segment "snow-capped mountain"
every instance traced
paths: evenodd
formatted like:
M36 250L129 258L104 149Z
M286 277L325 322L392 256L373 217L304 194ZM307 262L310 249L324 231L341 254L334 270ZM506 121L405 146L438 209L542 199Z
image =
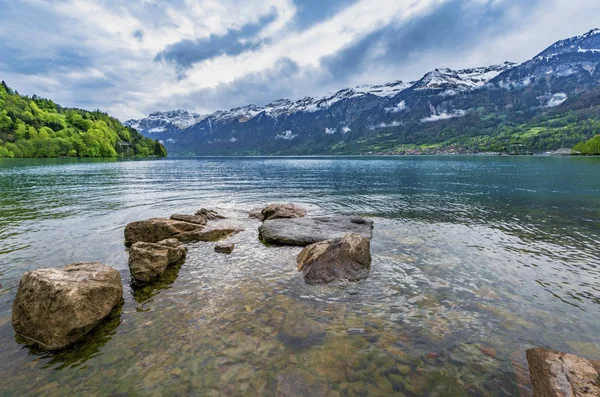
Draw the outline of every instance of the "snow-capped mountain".
M206 117L180 109L166 112L155 112L150 114L147 118L136 120L128 120L123 124L146 134L161 133L161 132L182 130L193 126Z
M203 116L181 110L163 113L157 112L142 120L131 120L126 123L146 135L163 141L170 153L221 154L274 154L337 153L349 147L355 152L360 152L365 143L374 141L371 147L379 148L402 144L447 140L475 127L469 134L478 134L477 124L482 122L487 127L493 126L493 120L521 122L547 111L568 105L569 99L583 92L600 87L600 30L596 29L583 35L559 41L532 59L521 64L510 63L459 70L443 68L433 70L414 82L397 81L380 85L368 85L345 89L332 94L295 100L279 99L264 106L248 105Z
M598 71L597 66L600 55L600 29L594 29L585 34L559 41L546 49L530 60L514 68L508 73L504 73L493 81L502 87L527 86L538 80L547 80L553 77L565 77L577 74L583 88L596 85L594 76Z
M502 73L518 65L510 62L506 62L500 65L494 65L487 67L481 67L469 69L457 70L452 70L447 68L437 69L426 74L422 79L415 83L414 90L424 90L429 89L442 90L449 94L457 95L455 94L480 88L488 82Z

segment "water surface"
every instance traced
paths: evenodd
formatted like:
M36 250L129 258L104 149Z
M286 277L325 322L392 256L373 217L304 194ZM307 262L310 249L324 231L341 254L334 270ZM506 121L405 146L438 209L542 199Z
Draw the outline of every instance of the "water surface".
M600 158L495 157L449 157L265 158L198 158L152 161L0 160L0 395L196 395L461 396L512 396L530 393L523 350L538 345L600 359L600 223ZM120 270L125 287L124 302L101 327L72 349L50 355L20 345L10 323L11 306L21 273L31 269L60 266L77 261L101 261ZM247 218L248 210L278 200L304 205L311 215L358 214L375 219L371 276L362 282L327 286L308 286L294 267L299 247L264 247L257 240L259 222ZM163 282L141 289L131 288L122 231L127 222L179 213L191 213L202 207L217 208L246 230L230 238L237 248L231 256L214 253L212 243L191 244L186 263L170 269Z

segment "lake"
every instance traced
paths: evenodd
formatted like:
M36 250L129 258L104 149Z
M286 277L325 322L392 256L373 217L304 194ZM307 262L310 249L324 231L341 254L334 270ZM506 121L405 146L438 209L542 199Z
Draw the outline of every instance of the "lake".
M455 156L439 157L184 158L149 161L86 160L0 160L0 395L89 396L162 395L397 396L529 396L524 349L542 346L600 360L600 158ZM80 343L65 352L45 353L24 346L16 339L9 316L21 273L37 268L58 267L77 261L100 261L120 270L125 289L123 305ZM247 211L272 202L293 202L306 207L310 215L359 214L375 221L370 277L360 282L323 286L305 285L294 260L301 248L264 246L257 240L259 222L248 218ZM203 207L219 209L246 229L229 239L237 245L232 256L214 253L214 243L191 244L185 264L171 268L163 281L145 288L131 288L122 231L128 222L178 213L191 213Z

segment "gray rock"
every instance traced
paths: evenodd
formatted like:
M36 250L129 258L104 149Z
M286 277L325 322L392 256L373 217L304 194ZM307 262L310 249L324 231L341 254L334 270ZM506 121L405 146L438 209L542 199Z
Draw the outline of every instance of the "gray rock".
M163 274L169 265L176 263L186 256L187 250L177 239L169 239L156 243L137 242L130 248L129 257L129 268L133 278L139 283L149 283L158 280Z
M587 396L600 396L600 362L588 360L574 355L557 352L551 350L540 348L527 350L527 360L529 365L530 377L533 387L533 397L538 397L557 396L564 397Z
M265 221L259 228L259 236L262 241L269 244L292 245L306 246L318 242L340 238L349 233L357 233L368 239L372 238L373 221L359 217L343 216L338 216L334 217L310 217L294 219L278 219Z
M223 226L211 228L203 230L194 231L182 233L176 236L178 240L185 243L198 242L214 242L225 239L233 234L238 233L243 230L238 227L232 226L227 226L223 225Z
M305 281L311 284L323 284L342 279L352 281L357 281L367 277L371 265L370 241L359 234L351 233L339 239L319 242L308 246L297 256L298 270L303 272Z
M220 243L215 246L215 252L219 253L230 254L232 253L235 247L235 244L231 243Z
M99 263L74 263L61 268L43 269L27 272L22 276L17 294L13 304L12 319L14 330L29 343L45 350L56 350L64 348L74 343L90 331L104 319L123 298L123 289L120 275L117 270Z
M301 218L306 216L306 210L294 204L290 203L285 203L283 204L271 204L269 205L261 211L262 218L260 219L263 221L277 219Z
M254 208L256 209L252 209L249 213L249 218L252 218L257 219L262 221L262 208Z

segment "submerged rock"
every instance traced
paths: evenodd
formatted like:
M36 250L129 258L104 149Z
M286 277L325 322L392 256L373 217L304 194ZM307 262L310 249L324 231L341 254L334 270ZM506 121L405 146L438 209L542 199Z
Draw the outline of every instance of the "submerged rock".
M356 281L367 277L371 262L370 245L370 241L359 234L351 233L339 239L319 242L308 246L297 256L298 270L303 272L305 281L312 284L322 284L341 279L345 279L351 281Z
M338 216L334 217L303 218L291 219L278 219L265 221L259 228L259 236L262 241L269 244L296 245L305 246L322 241L340 238L349 233L357 233L368 239L372 238L373 221L359 217L345 216Z
M285 203L283 204L271 204L269 205L261 211L262 218L261 219L262 221L278 219L302 218L306 216L306 210L294 204L290 203Z
M187 250L177 239L168 239L155 243L136 242L131 248L129 255L129 268L133 278L140 283L148 283L159 279L163 274L169 265L176 263L186 256Z
M22 276L17 294L13 304L12 319L14 330L29 343L45 350L56 350L64 348L74 343L102 321L123 298L123 289L119 271L100 263L74 263L61 268L43 269L27 272Z
M574 355L554 351L542 348L536 348L527 350L527 360L529 365L530 377L533 387L533 397L559 396L561 397L600 396L600 362L588 360Z
M202 231L204 226L188 222L162 218L153 218L148 220L133 222L128 224L125 229L125 245L129 247L137 242L156 243L165 239L176 238L185 233L196 232Z
M231 254L233 251L235 247L235 244L231 243L220 243L215 246L215 251L218 253Z
M203 216L199 215L190 215L178 214L174 214L172 215L171 215L170 219L175 220L187 222L200 225L204 225L207 223L207 219Z

